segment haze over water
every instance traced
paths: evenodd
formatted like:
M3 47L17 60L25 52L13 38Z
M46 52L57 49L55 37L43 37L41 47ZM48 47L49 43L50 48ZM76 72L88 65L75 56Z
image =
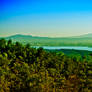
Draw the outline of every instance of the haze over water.
M65 49L68 50L66 49L75 50L83 50L92 51L92 47L79 46L34 46L32 47L37 48L42 47L43 49L52 50L60 50Z

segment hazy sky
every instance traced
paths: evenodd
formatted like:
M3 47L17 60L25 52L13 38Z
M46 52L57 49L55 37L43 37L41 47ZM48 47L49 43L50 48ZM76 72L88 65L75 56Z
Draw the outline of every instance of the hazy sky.
M17 34L22 34L40 36L61 37L64 36L72 36L79 35L87 33L92 33L92 0L0 0L0 36L5 36Z

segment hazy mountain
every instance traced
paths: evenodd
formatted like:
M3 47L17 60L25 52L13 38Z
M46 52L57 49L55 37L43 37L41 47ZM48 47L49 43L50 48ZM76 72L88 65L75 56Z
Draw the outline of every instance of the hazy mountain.
M89 34L85 34L78 37L90 37L88 38L92 37L92 33L87 33Z
M17 41L22 43L25 44L29 43L33 46L92 46L92 38L91 40L92 34L87 34L79 36L74 37L76 36L72 37L59 37L55 38L45 37L40 37L36 36L26 35L16 34L18 35L14 35L7 37L5 37L6 40L10 40L9 39L13 40L13 42L16 42Z
M21 39L24 38L22 39L26 39L39 38L49 38L47 37L41 37L37 36L27 35L17 34L15 35L14 35L6 37L8 39L16 39L14 38L18 39L16 38Z
M25 35L18 34L14 35L6 37L7 39L11 39L20 38L29 38L33 36L29 35Z
M49 38L50 40L50 37L42 37L29 35L15 34L17 35L14 35L6 37L4 37L9 39L22 38L42 38L40 39L45 38ZM92 33L88 33L90 34L86 34L78 36L66 37L53 37L54 39L57 38L55 39L66 38L79 38L88 37L88 38L92 37ZM51 38L52 40L52 37Z

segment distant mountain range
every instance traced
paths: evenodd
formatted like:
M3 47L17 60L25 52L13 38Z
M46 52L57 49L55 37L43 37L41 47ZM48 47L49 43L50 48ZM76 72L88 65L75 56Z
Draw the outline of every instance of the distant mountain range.
M90 34L85 34L78 37L90 37L88 38L92 37L92 33L88 33Z
M14 35L6 37L4 38L11 38L9 39L16 38L33 38L31 37L38 38L53 38L51 37L42 37L29 35L15 34L17 35ZM88 37L88 38L92 37L92 33L88 33L90 34L86 34L78 36L65 37L52 37L55 38L73 38L71 37L75 38L80 37L80 38L84 37Z
M14 35L6 37L4 38L10 38L8 39L17 38L49 38L47 37L41 37L37 36L27 35L18 34Z
M7 37L3 37L7 40L9 40L10 39L14 41L12 42L16 42L17 41L22 43L25 44L29 43L33 46L92 46L92 32L91 34L87 34L79 36L69 37L58 37L54 38L48 37L41 37L28 35L24 35L18 34Z

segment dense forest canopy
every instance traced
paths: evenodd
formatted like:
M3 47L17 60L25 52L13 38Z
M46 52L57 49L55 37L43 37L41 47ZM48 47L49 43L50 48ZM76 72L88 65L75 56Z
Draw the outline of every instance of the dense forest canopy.
M70 56L60 51L49 51L45 50L42 48L38 48L38 49L30 47L30 44L28 44L24 45L18 42L13 43L12 40L5 41L7 40L4 39L0 39L0 92L92 92L92 53L90 52L88 56L83 55L85 54L78 55L76 57L76 52L74 55ZM89 57L91 58L88 58Z

